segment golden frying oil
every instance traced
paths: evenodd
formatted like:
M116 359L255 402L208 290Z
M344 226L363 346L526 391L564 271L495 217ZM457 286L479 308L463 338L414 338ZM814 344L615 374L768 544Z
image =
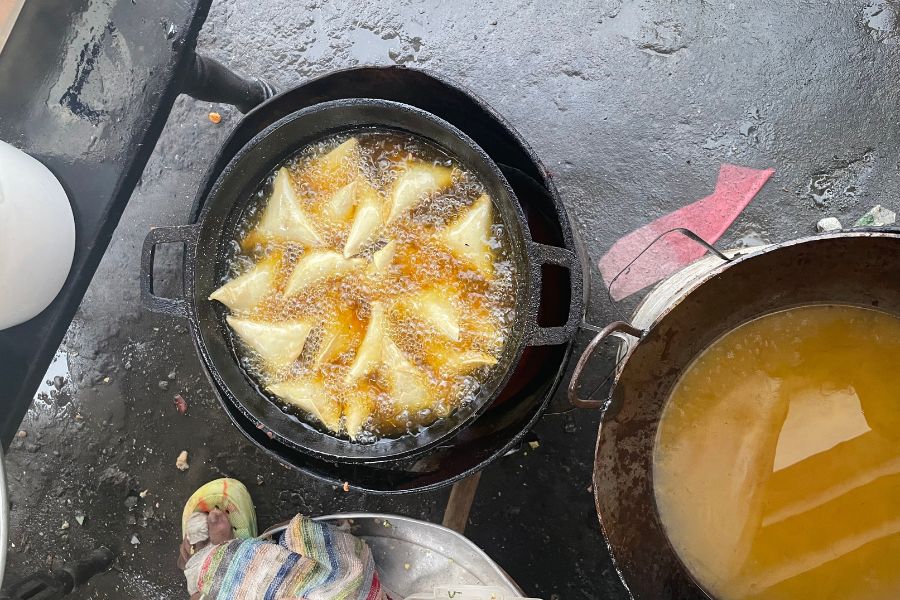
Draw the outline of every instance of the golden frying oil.
M460 351L476 350L500 358L514 315L514 270L506 228L494 207L491 246L493 254L493 276L487 279L440 244L435 235L486 191L476 177L451 158L423 141L387 131L367 130L353 133L361 145L360 173L384 199L397 176L411 160L456 168L452 187L425 200L403 218L389 224L381 235L381 244L362 253L364 259L389 239L397 241L397 250L387 275L374 278L361 271L323 282L285 301L281 295L295 263L307 250L293 243L273 243L258 236L254 229L267 203L269 187L260 190L242 218L228 265L233 276L262 259L278 261L274 292L246 317L262 320L308 319L317 323L298 362L285 369L274 370L257 359L252 352L242 347L241 361L246 370L264 385L293 377L321 376L335 403L346 402L347 394L365 395L374 405L374 413L363 440L417 430L469 401L491 372L488 366L460 375L446 374L440 361L426 350L438 337L418 320L396 309L389 310L390 337L427 376L433 405L414 412L398 410L391 400L384 372L371 373L355 390L347 390L343 378L365 333L373 302L392 303L405 294L433 285L453 292L458 298L461 334L458 343L443 338L438 342ZM323 213L326 202L355 176L341 169L316 169L316 161L351 136L343 135L312 145L287 163L295 190L306 213L311 215L328 248L340 251L347 238L349 225L331 220ZM315 365L314 357L326 325L337 326L344 332L338 348L345 348L325 364Z
M768 315L743 325L725 335L696 359L678 382L661 417L654 455L654 486L658 510L674 549L699 582L720 600L900 599L900 378L900 319L882 312L857 307L817 305L796 308Z

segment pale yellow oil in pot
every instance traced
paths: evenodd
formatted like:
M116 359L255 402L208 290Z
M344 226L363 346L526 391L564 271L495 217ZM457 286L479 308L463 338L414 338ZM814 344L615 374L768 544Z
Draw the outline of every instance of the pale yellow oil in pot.
M675 551L696 579L709 593L722 600L761 599L900 599L900 318L866 308L821 305L795 308L758 318L727 333L696 359L679 380L661 417L654 453L654 489L660 517Z

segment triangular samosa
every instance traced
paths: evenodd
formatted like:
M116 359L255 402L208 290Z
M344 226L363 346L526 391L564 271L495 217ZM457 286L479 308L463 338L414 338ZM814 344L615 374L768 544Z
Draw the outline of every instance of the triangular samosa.
M324 215L332 222L343 223L349 220L356 202L356 189L358 185L358 180L350 183L339 189L325 204L323 210Z
M384 371L391 385L391 396L397 408L406 409L413 412L426 408L432 403L426 376L416 365L412 363L394 341L386 336L383 356L384 362Z
M459 313L452 300L454 293L442 287L435 287L422 290L400 298L398 303L406 312L408 316L421 321L429 325L437 331L453 341L458 341L460 337Z
M328 250L306 252L297 263L285 287L284 296L288 297L296 294L315 283L321 280L346 274L365 265L365 261L361 258L347 260L339 253Z
M372 260L368 268L369 275L377 275L384 274L393 261L394 256L396 252L397 244L396 240L392 240L383 247L372 254Z
M386 220L388 224L416 206L422 200L429 195L449 189L453 182L453 170L449 167L431 165L424 163L414 163L398 175L394 182L388 204L388 214Z
M360 169L360 148L358 138L352 137L327 153L310 161L301 174L299 178L315 192L324 195L323 199L331 196L348 184L357 179Z
M274 322L266 322L243 319L228 315L226 319L229 326L237 333L241 340L254 350L266 361L274 366L283 366L296 360L301 354L312 325L302 321Z
M345 383L349 385L368 374L378 366L382 358L383 343L386 327L386 319L383 305L379 302L372 302L371 307L371 316L366 331L345 379Z
M348 350L352 341L352 337L346 327L338 322L329 322L323 329L319 345L314 358L314 365L321 365L330 362Z
M272 291L275 276L277 263L280 258L280 254L267 257L236 278L230 280L210 294L209 299L221 302L233 311L242 312L250 311Z
M493 221L491 198L486 194L482 194L471 206L454 220L441 234L443 241L458 258L471 264L480 272L487 275L491 274L493 270L493 255L489 243L492 233L491 229Z
M382 224L382 201L378 193L365 182L358 181L356 187L357 207L343 252L345 258L349 258L360 252L364 246L371 242L375 234Z
M272 194L267 202L264 212L256 228L255 233L267 238L301 243L305 246L320 246L323 242L313 223L300 204L293 187L291 176L286 168L281 168L278 172L274 181Z
M356 440L363 429L366 422L374 412L375 404L373 396L373 391L367 383L363 382L362 384L349 391L345 397L343 408L344 427L348 436L352 439Z
M285 401L301 409L316 418L331 431L339 432L341 411L339 404L330 398L327 390L320 380L295 379L271 385L266 390Z
M468 350L462 351L445 344L434 342L429 344L427 349L429 362L445 375L463 375L483 366L493 366L498 362L496 358L489 354L475 350Z

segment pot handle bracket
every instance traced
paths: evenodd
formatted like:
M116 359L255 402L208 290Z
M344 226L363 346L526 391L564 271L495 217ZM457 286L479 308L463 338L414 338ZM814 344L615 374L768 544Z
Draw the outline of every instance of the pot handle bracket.
M151 229L145 239L142 248L140 274L141 300L143 307L153 312L184 318L188 318L188 304L184 289L184 277L182 273L182 293L180 297L169 298L157 295L154 291L153 269L155 260L155 253L158 245L168 243L181 243L184 249L185 265L193 255L194 257L199 229L198 225L181 225L177 226L157 227Z
M530 242L529 244L533 267L532 280L537 283L533 287L530 305L536 310L528 322L527 345L534 346L559 345L570 341L580 326L583 315L583 274L580 261L575 253L565 248ZM544 327L538 323L538 313L541 302L541 286L542 280L541 267L548 264L565 268L569 272L570 286L570 305L566 323L560 326Z
M625 357L621 357L602 381L586 399L579 395L581 379L585 367L600 344L608 338L612 337L621 343L625 342L624 335L629 335L640 340L645 332L623 321L614 321L599 331L587 346L575 366L567 388L567 397L571 405L576 408L589 409L600 409L605 410L611 402L610 396L602 400L598 400L590 398L596 391L608 383L611 379L615 378L617 369Z
M194 53L191 57L181 82L181 91L195 99L213 102L219 102L234 105L242 113L247 113L276 94L276 90L272 84L260 78L244 78L214 59Z
M681 227L676 227L663 232L654 239L630 261L611 279L606 287L607 297L612 305L616 306L618 303L612 295L612 289L617 280L624 274L628 272L632 266L654 246L661 240L673 233L677 233L682 235L704 247L708 252L713 254L726 263L732 262L734 258L730 257L720 250L713 244L708 242L696 233L689 229Z

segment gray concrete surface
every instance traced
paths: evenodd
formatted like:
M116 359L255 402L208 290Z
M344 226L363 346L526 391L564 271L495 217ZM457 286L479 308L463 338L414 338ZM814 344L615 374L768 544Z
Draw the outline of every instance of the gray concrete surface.
M218 0L201 34L200 49L247 74L264 76L284 88L330 70L358 64L400 62L429 69L475 89L525 135L551 169L595 261L623 233L710 192L721 162L776 169L776 174L726 235L725 243L783 240L812 233L819 218L833 215L850 224L875 204L898 210L900 49L899 5L891 0L688 0L600 0L593 2L358 2L310 0ZM79 593L82 598L183 598L183 581L174 566L181 507L188 494L209 478L228 474L246 481L258 502L261 522L276 521L298 511L314 514L356 509L393 512L438 521L447 492L387 499L348 494L286 470L258 452L231 427L210 393L182 323L141 312L137 279L139 247L149 226L185 222L191 198L208 161L239 117L232 109L180 98L66 340L54 374L68 375L59 392L38 399L23 425L28 437L15 442L8 459L14 505L10 577L65 561L103 542L123 553L116 568ZM499 463L485 472L467 531L532 595L547 599L624 599L598 529L589 488L597 415L547 416L538 426L541 448ZM596 280L589 320L602 324L614 315ZM187 398L190 413L182 418L171 406L175 392ZM190 451L190 471L177 472L174 459L182 448ZM224 114L222 124L212 125L205 116L212 108Z

